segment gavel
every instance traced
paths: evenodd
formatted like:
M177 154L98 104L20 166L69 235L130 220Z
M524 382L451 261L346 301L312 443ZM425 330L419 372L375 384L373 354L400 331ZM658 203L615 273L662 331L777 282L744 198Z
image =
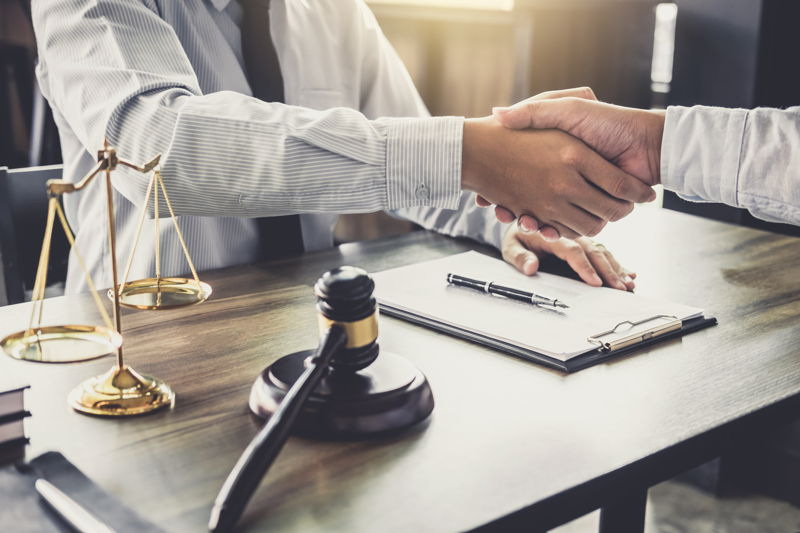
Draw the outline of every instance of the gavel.
M378 341L378 305L373 295L374 281L363 269L344 266L324 273L314 286L321 338L318 348L286 355L264 369L252 386L249 403L252 413L269 419L242 454L223 485L213 507L209 524L210 531L228 531L235 525L255 490L292 432L311 437L333 439L354 438L398 432L427 418L435 405L427 377L412 364L398 355L380 352Z

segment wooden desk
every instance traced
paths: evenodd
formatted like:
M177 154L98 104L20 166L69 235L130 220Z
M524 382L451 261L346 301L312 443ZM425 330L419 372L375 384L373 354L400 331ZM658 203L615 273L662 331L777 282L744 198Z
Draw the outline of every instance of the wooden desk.
M718 317L720 325L569 376L384 316L380 345L411 359L429 376L437 403L432 418L420 428L393 440L335 443L291 438L243 516L243 530L300 531L457 531L489 526L494 530L546 530L601 506L607 531L636 530L647 487L713 457L741 436L796 418L800 404L800 240L659 210L642 209L633 217L613 225L601 239L639 273L638 292L699 306ZM259 425L247 412L248 391L257 373L280 354L315 346L316 324L311 285L322 271L343 264L357 264L373 272L469 249L473 245L426 233L337 249L263 266L243 266L207 273L203 278L214 286L213 299L194 308L168 312L131 312L124 319L127 360L141 371L153 373L172 384L178 393L175 410L124 420L96 419L71 412L64 396L79 380L107 369L112 359L67 366L41 365L0 358L0 376L32 383L29 457L47 450L60 450L89 476L130 506L172 531L204 531L212 502L224 478ZM92 314L92 304L86 296L48 300L46 310L53 320ZM0 308L0 335L25 327L27 305Z

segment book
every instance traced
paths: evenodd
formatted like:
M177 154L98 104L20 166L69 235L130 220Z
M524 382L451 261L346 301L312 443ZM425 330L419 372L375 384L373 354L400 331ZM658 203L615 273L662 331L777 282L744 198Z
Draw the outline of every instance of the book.
M26 386L22 386L4 391L0 391L0 418L12 414L22 411L24 411L24 403L25 391L30 387Z
M375 294L383 314L394 316L567 372L574 371L654 342L715 324L716 319L705 317L703 309L603 287L592 287L582 282L540 272L533 276L526 276L504 261L472 251L373 274L376 285ZM567 303L569 309L557 309L503 298L448 284L446 276L451 273L492 282L543 295Z
M15 419L9 416L3 419L0 419L0 446L5 446L26 442L24 427L24 418L29 414L26 412L20 412Z
M25 444L28 440L25 433L24 419L31 415L25 408L25 391L30 387L24 386L0 392L0 448L5 448L17 445Z

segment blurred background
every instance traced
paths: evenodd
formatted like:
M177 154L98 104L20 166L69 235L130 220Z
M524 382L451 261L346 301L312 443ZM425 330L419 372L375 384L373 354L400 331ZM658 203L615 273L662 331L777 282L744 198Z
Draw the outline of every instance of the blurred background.
M432 115L483 116L494 106L509 104L543 91L586 85L592 87L601 100L640 108L703 104L733 107L783 107L795 105L800 86L798 69L791 67L799 40L792 26L800 14L800 2L785 0L678 0L669 3L652 0L367 0L386 34L406 64ZM12 168L60 163L60 152L56 130L34 81L35 44L29 20L29 0L0 0L0 165ZM375 238L411 229L409 225L381 215L344 217L336 233L340 242ZM668 193L663 198L663 206L731 222L798 235L798 228L762 223L742 210L706 204L689 204Z
M758 106L785 107L800 103L800 71L796 64L800 35L794 28L800 18L800 2L793 0L678 0L669 3L652 0L367 0L386 34L406 64L432 114L474 116L488 115L492 106L509 104L542 91L589 85L603 101L643 108L701 104L750 108ZM744 442L739 450L652 490L648 516L648 532L757 532L800 531L800 427L791 426L753 447ZM34 79L35 44L30 23L29 0L0 0L0 167L16 168L58 164L61 160L57 132ZM31 251L11 249L10 212L33 210L24 205L11 206L0 179L0 254L4 269L0 288L9 286L9 272L33 272L38 245ZM343 217L336 231L339 242L376 238L413 229L409 224L380 214ZM668 193L662 195L662 206L718 219L796 235L799 229L757 221L741 210L710 204L689 204ZM20 225L27 235L39 235L43 219ZM560 529L564 532L584 531L591 517ZM50 280L57 282L64 273L56 260ZM28 289L33 280L22 275L14 282ZM0 306L8 294L0 290Z

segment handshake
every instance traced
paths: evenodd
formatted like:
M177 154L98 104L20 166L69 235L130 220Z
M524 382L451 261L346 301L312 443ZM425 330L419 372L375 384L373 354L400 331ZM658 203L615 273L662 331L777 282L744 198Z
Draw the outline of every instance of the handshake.
M621 219L633 210L633 204L652 201L657 196L651 187L660 182L660 156L664 122L664 112L626 108L599 102L589 87L540 94L507 108L494 108L492 117L467 120L464 125L462 167L462 188L475 192L478 205L485 207L494 204L496 217L505 224L515 219L524 232L539 232L546 240L555 240L562 236L571 239L598 234L608 222Z

